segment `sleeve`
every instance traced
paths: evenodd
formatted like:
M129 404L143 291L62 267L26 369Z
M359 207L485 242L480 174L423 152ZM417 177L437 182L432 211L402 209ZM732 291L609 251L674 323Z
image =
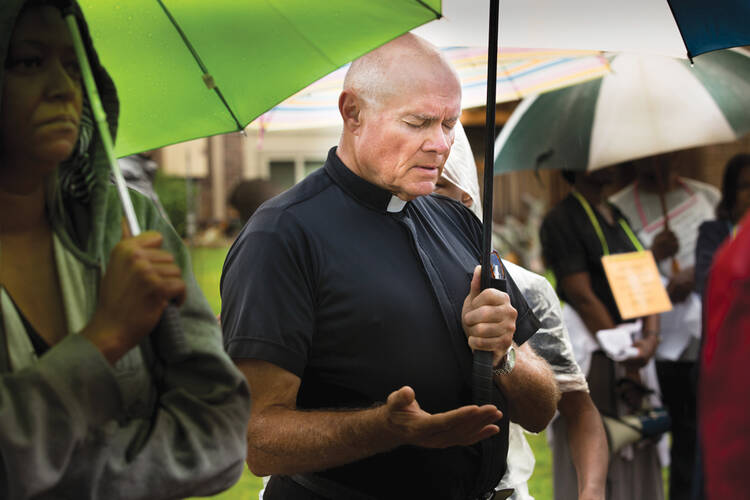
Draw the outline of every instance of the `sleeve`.
M153 372L157 398L150 419L136 418L122 423L115 441L125 440L124 447L107 461L100 483L110 498L129 492L122 497L145 499L160 495L172 498L211 495L226 489L238 480L243 471L246 452L246 431L250 408L249 390L244 376L236 367L223 349L218 323L195 279L187 250L172 226L159 215L155 206L144 197L139 197L147 215L144 227L162 232L164 239L163 248L171 252L182 271L187 288L186 301L179 309L179 331L166 333L161 323L151 335L155 359Z
M311 254L304 229L293 214L286 210L273 208L257 213L243 231L227 257L221 279L222 313L222 328L226 350L232 358L250 358L266 360L302 378L312 343L315 321L314 272L311 262Z
M719 221L704 221L699 227L699 233L695 250L695 290L698 294L703 295L707 280L716 251L728 235L723 231Z
M505 279L504 290L495 284L503 280L490 279L491 285L495 288L500 289L508 294L512 305L517 310L516 329L512 340L519 346L534 336L540 327L540 323L535 313L529 305L524 295L515 282L511 275L503 265Z
M531 346L538 355L545 359L552 369L561 392L583 391L588 392L588 385L584 375L575 359L567 330L563 321L560 303L554 290L547 280L540 276L536 277L525 292L527 300L540 322L540 327L536 334L529 341Z
M69 335L42 356L34 367L2 375L0 382L0 498L11 499L31 498L54 486L66 471L76 447L84 440L90 428L98 427L114 417L121 408L118 387L109 365L92 343L77 335Z
M572 216L566 216L565 212L560 211L559 206L545 218L540 229L540 240L545 263L552 269L558 282L563 278L571 274L588 271L588 264L586 258L586 249L581 239L571 225L575 223Z
M125 407L123 393L129 381L116 377L114 370L92 343L77 334L70 335L50 349L33 367L1 376L0 391L0 498L14 499L31 498L59 487L88 498L147 499L157 497L178 498L216 493L234 484L244 468L246 426L249 415L249 392L244 378L223 350L217 323L191 272L187 252L174 230L155 213L144 206L145 198L134 196L136 212L150 214L140 220L144 227L159 230L164 236L163 247L172 252L181 268L188 289L186 303L178 309L182 330L166 339L158 327L142 342L140 353L135 349L126 355L136 359L162 359L159 363L135 362L131 376L138 380L146 369L144 394L137 399L142 407ZM104 217L119 235L119 212ZM169 354L173 342L180 343L179 355Z

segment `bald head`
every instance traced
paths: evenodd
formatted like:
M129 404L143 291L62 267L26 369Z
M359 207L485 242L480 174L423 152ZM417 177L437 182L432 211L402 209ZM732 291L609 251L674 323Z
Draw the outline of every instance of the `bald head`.
M354 93L369 105L380 106L392 96L401 93L405 88L412 87L423 79L433 81L437 79L452 81L460 96L460 83L457 73L436 47L418 36L407 33L360 57L352 63L345 77L343 89Z
M409 200L432 193L453 142L454 129L461 112L461 87L456 73L435 47L413 35L407 34L362 57L353 63L346 77L344 87L339 99L339 108L344 124L336 154L350 170L367 181L385 189L404 200Z

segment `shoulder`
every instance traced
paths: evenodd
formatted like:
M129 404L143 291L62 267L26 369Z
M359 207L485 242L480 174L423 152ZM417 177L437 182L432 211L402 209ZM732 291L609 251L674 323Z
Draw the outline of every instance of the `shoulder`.
M433 194L416 198L412 202L419 211L433 219L436 224L449 225L453 226L464 232L468 232L473 237L479 232L481 235L481 223L474 213L460 202L438 194Z
M545 277L531 271L513 263L503 259L502 262L535 314L541 309L544 309L558 299L553 288L549 282Z
M609 197L609 201L617 205L617 204L629 202L632 199L634 190L634 184L631 183L626 186L615 193Z
M633 218L636 210L635 206L634 189L634 184L631 183L619 191L609 197L609 201L613 206L617 208L619 212L629 218Z
M714 238L723 238L729 235L730 231L728 221L723 219L715 219L702 222L699 227L699 238L713 239Z
M717 205L721 198L721 193L718 188L708 183L688 178L681 178L691 189L704 195L713 206Z
M577 217L582 209L577 201L572 195L568 195L549 210L542 220L542 227L548 229L565 227L569 225L572 218Z

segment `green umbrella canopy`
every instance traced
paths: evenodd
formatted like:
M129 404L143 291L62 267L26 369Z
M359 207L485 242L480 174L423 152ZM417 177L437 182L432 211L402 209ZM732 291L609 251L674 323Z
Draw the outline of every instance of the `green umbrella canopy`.
M118 157L183 141L242 129L253 119L313 81L331 72L357 57L417 26L440 16L440 0L329 0L318 2L303 0L80 0L99 56L117 86L121 109L115 152ZM207 80L215 85L221 95L207 86ZM210 77L205 77L199 59Z

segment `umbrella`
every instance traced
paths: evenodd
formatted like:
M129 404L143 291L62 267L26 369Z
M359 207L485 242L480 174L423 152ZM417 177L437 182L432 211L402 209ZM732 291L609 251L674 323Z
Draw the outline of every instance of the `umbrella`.
M495 173L526 169L551 168L590 170L656 154L705 145L733 141L750 131L750 58L745 50L735 49L709 53L696 58L694 67L684 60L665 57L622 54L614 56L611 63L612 72L603 79L524 99L512 114L496 141Z
M750 13L750 4L745 0L724 0L721 5L693 0L682 0L679 4L673 0L634 0L626 2L615 0L572 0L565 2L554 0L504 0L500 39L505 47L540 47L642 52L658 53L689 58L706 52L750 43L750 27L746 21ZM474 37L478 44L488 40L489 72L486 103L495 102L495 57L498 42L499 12L499 0L489 0L489 25L486 33L482 23L467 22L475 13L480 15L488 9L485 1L470 2L445 0L442 5L444 17L425 26L415 32L429 38L440 32L447 38L452 32L463 38ZM485 168L483 205L484 223L482 243L482 289L489 284L489 255L491 244L492 210L492 174L494 169ZM494 159L494 106L487 106L485 163L488 167ZM484 379L484 387L479 389L480 382L475 381L475 393L487 393L491 378L488 374ZM487 357L482 353L479 357L475 352L475 370L479 370L478 364L487 364Z
M710 51L750 44L750 3L746 0L721 0L710 2L699 0L567 0L503 0L499 28L501 47L542 47L562 49L582 49L621 52L634 52L688 58ZM412 31L429 39L433 37L445 40L448 45L486 45L488 34L486 23L473 22L479 16L485 20L489 1L442 0L442 18Z
M202 136L243 129L246 124L265 110L310 81L440 13L423 0L392 0L385 2L330 0L313 15L303 2L242 3L226 0L214 0L208 9L202 2L177 2L168 9L163 0L132 0L126 3L92 0L82 5L100 55L119 86L121 140L115 148L74 13L71 5L64 16L71 33L86 92L112 171L123 210L131 235L140 235L140 228L116 156ZM179 316L176 306L170 304L164 311L161 320L163 335L172 338L174 346L181 346ZM260 70L263 76L254 94L248 83ZM241 41L255 50L243 57L237 46ZM330 29L331 19L338 21L336 30ZM292 48L299 49L294 54L287 52ZM266 44L268 50L256 50ZM180 119L188 123L180 127ZM276 56L269 59L267 51Z
M609 72L608 61L597 51L544 50L530 49L505 49L498 53L498 69L496 102L506 102L520 99L528 95L540 93L601 77ZM340 124L341 120L338 108L338 97L343 86L343 80L349 65L345 66L326 76L274 107L249 125L250 129L275 130L291 130L334 126ZM462 85L462 108L482 106L486 103L487 62L487 50L483 47L444 47L441 51L457 71Z
M366 52L415 27L440 15L440 0L328 0L312 4L303 0L278 0L256 1L216 0L205 2L178 0L81 0L80 5L89 23L91 34L100 57L117 86L121 110L115 154L119 157L181 141L243 129L250 121L310 83Z

